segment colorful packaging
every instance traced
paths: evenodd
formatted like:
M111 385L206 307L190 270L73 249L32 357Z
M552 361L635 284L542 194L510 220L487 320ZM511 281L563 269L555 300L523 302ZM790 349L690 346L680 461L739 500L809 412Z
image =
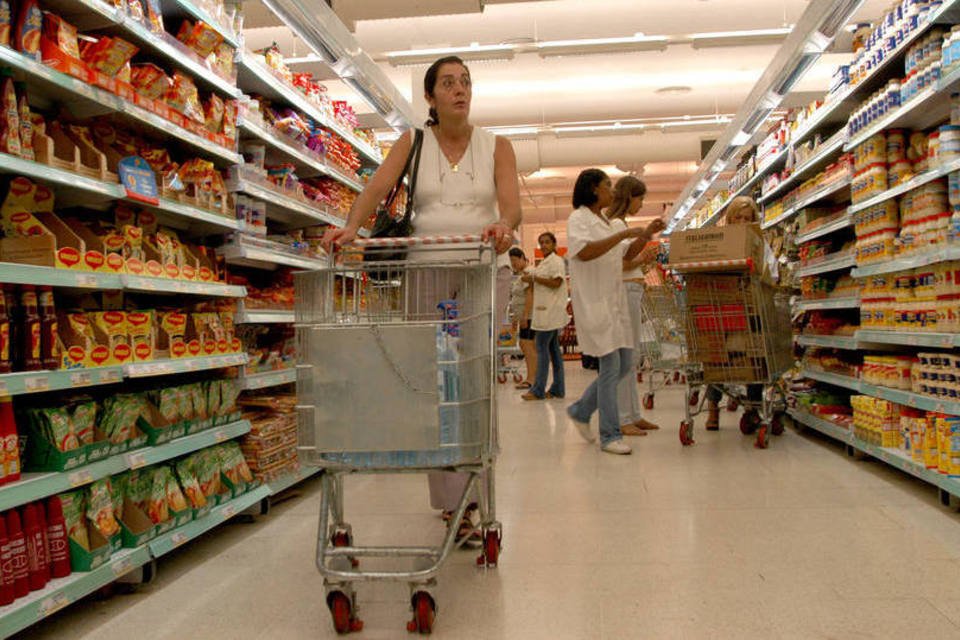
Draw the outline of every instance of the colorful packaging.
M120 38L105 36L101 36L97 42L84 47L81 53L82 59L92 68L108 76L113 77L119 74L120 70L125 67L139 50L138 47Z
M166 94L166 101L168 105L190 119L200 123L204 123L204 114L200 103L199 94L195 84L191 78L179 71L175 71L172 82Z
M13 19L13 15L10 0L0 0L0 46L10 46L11 42L11 34Z
M147 98L156 100L164 98L170 90L172 85L170 77L159 67L151 63L139 63L141 64L131 65L131 83L137 91L137 93Z
M111 487L109 478L104 478L93 483L89 488L86 515L93 525L105 538L109 538L119 532L119 526L114 516Z
M23 0L19 7L13 41L14 49L39 61L40 53L40 45L43 23L43 15L38 0Z
M21 151L20 138L20 126L19 107L13 78L8 71L3 74L2 84L0 84L0 152L16 155L20 155Z
M193 457L178 461L175 466L176 473L190 506L196 509L206 506L206 498L200 487L199 483L193 470Z
M71 58L76 59L80 59L80 53L76 27L67 22L59 15L49 12L43 12L43 35L48 41L56 46L62 53Z
M219 96L213 93L204 105L205 122L207 130L213 133L221 133L223 126L225 103Z
M188 20L184 20L177 35L177 39L193 50L202 58L206 58L212 54L223 42L223 37L214 29L202 21L199 21L195 24Z
M86 522L84 515L85 511L85 491L81 490L59 495L61 501L65 523L69 538L86 550L90 550L90 545Z

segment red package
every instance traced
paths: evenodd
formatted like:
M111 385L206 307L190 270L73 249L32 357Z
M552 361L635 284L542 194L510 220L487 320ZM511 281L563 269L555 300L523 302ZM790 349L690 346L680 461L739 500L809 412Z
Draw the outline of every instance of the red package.
M131 66L131 83L140 95L154 100L161 99L165 96L172 86L171 80L162 69L151 63L144 63Z
M205 58L215 51L223 42L223 37L214 29L202 21L199 21L195 24L188 20L184 20L177 35L177 39L196 52L200 57Z
M200 103L198 90L192 79L179 71L175 71L173 80L166 93L166 102L171 107L188 118L200 123L204 123L204 116Z

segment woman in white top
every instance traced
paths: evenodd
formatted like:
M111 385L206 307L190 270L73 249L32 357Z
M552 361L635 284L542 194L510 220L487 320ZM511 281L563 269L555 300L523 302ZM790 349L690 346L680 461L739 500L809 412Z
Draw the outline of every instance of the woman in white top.
M582 352L599 358L599 375L577 402L566 409L583 438L589 442L595 441L588 422L599 408L601 448L605 453L628 454L633 450L622 441L617 400L617 385L632 369L632 331L622 279L623 260L635 258L654 234L662 230L665 225L661 219L654 220L645 229L614 227L602 211L612 203L612 188L610 178L600 169L587 169L579 175L573 193L574 210L569 217L567 229L572 302L579 346ZM628 239L634 239L627 247L622 242Z
M430 106L430 118L425 125L413 210L413 236L425 236L479 233L494 244L499 257L495 330L505 320L511 274L507 252L513 243L513 232L521 221L520 197L515 155L510 141L473 126L469 121L472 93L470 71L459 57L449 56L435 61L424 76L425 97ZM324 248L347 244L355 238L362 223L370 218L401 175L413 141L412 131L401 136L355 202L344 228L327 231L322 242ZM435 472L430 474L431 505L448 514L456 509L468 478L466 473ZM472 531L473 507L460 525L460 532ZM457 292L436 292L443 298L451 297ZM424 302L435 310L437 299ZM417 259L415 251L409 259Z
M633 374L639 364L641 343L650 341L652 336L644 336L641 307L644 293L644 278L643 267L651 263L656 257L656 245L648 245L632 260L624 260L622 277L626 291L628 309L632 327L633 349L633 363L630 375L625 376L618 385L618 402L621 430L622 434L628 436L646 436L646 431L658 429L657 425L648 421L642 417L636 378ZM614 187L613 203L605 213L613 225L627 229L626 217L636 214L642 205L647 186L637 177L628 175L619 179Z

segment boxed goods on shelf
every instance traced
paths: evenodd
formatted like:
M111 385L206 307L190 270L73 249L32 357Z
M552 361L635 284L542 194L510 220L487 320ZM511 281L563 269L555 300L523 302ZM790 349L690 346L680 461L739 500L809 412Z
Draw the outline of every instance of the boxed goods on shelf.
M296 471L299 467L297 456L297 417L295 411L296 399L293 395L272 393L268 395L248 395L239 402L244 409L244 415L251 423L251 432L240 440L240 445L249 466L258 479L267 482Z
M858 353L849 351L825 348L808 348L805 352L803 358L803 368L845 376L852 379L858 379L862 365L862 359Z
M736 260L749 259L757 266L763 265L763 241L758 224L738 224L707 229L676 232L670 235L670 265L677 266L685 263L720 260Z
M839 278L822 275L801 277L800 286L803 300L812 300L836 298L844 298L858 296L861 288L860 283L848 275L844 275Z
M866 279L861 309L861 323L864 327L886 329L898 329L911 331L950 332L960 331L960 297L955 280L958 274L958 262L944 262L894 273L872 276Z
M912 387L911 378L913 365L918 361L916 357L903 355L865 355L863 361L862 377L864 381L870 384L909 391Z

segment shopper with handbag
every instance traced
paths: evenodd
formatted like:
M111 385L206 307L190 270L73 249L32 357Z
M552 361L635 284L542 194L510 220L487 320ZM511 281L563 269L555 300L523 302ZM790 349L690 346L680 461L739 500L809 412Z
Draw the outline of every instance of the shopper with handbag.
M666 227L661 219L656 219L645 228L625 228L611 224L602 211L613 203L612 186L609 177L600 169L587 169L579 174L574 188L573 201L574 210L568 220L567 232L570 262L571 295L581 351L599 358L599 375L576 402L566 410L582 437L590 443L595 440L589 424L593 414L599 410L601 451L614 454L629 454L633 450L622 440L617 399L617 384L633 369L632 331L622 279L623 260L633 260L653 235ZM623 240L633 240L625 247Z
M451 56L439 59L430 66L424 77L425 98L430 106L430 117L423 130L419 162L410 162L415 135L405 132L355 202L344 228L327 231L321 245L328 250L335 244L344 245L354 240L361 225L377 211L378 206L404 175L405 168L410 165L416 180L411 180L412 213L405 216L409 223L409 235L416 237L459 234L481 234L484 240L492 242L498 255L495 328L505 320L511 276L511 270L507 252L513 243L513 232L521 222L520 196L515 154L510 141L469 124L473 82L469 70L459 57ZM431 472L429 479L432 506L449 514L456 508L468 478L467 473ZM475 508L469 511L458 528L463 534L471 531ZM456 296L456 291L443 292L443 298Z

